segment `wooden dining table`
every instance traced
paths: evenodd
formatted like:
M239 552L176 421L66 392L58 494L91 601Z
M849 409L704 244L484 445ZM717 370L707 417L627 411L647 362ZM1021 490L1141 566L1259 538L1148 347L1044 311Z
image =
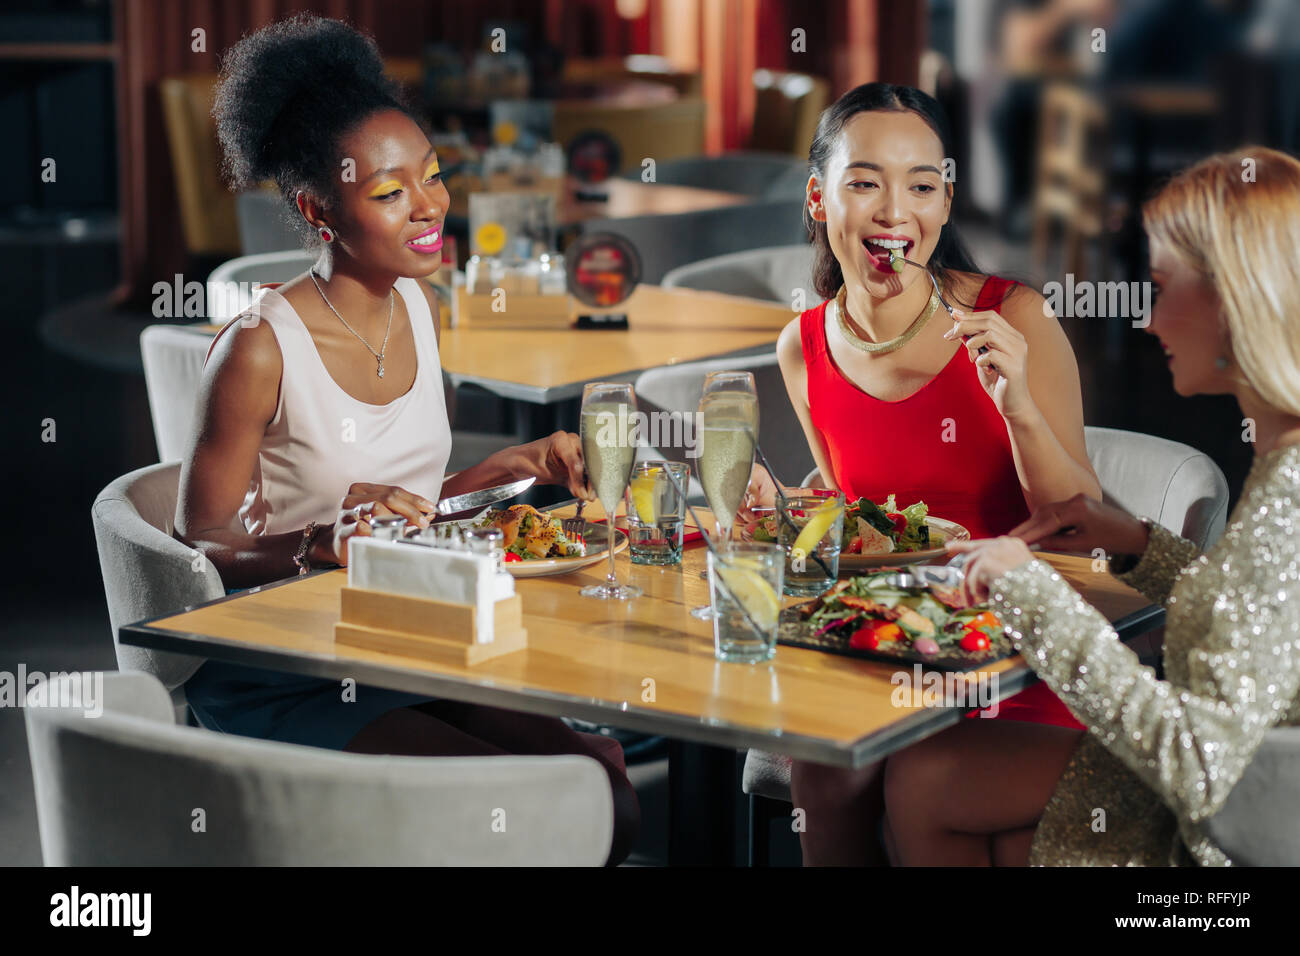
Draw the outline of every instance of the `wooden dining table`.
M564 716L676 739L670 769L670 860L675 863L732 863L737 857L733 836L738 821L737 752L751 748L841 767L862 767L956 723L972 708L899 701L896 674L913 674L913 665L867 660L781 645L772 660L757 664L724 663L715 659L712 624L694 619L687 609L709 602L708 584L700 575L706 551L699 543L686 546L680 567L631 565L626 550L615 561L619 578L643 588L644 596L624 603L581 598L579 588L604 579L605 561L565 575L517 580L528 647L471 667L358 648L334 642L346 569L326 570L251 589L180 613L121 627L123 643L284 671L553 716ZM1127 640L1160 624L1164 612L1081 556L1042 554ZM1003 700L1037 679L1020 657L1011 657L976 671L993 700Z
M775 346L780 331L797 315L787 304L691 289L640 285L620 308L629 317L627 330L602 329L482 328L471 325L443 330L439 347L443 365L455 384L474 384L503 397L541 406L580 396L585 383L593 381L631 381L645 369Z

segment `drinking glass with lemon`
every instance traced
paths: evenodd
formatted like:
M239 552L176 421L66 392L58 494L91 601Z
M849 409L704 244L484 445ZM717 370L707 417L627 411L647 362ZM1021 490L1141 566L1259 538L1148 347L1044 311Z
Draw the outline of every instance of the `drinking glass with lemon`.
M823 491L818 494L788 496L777 500L778 543L785 555L784 589L786 594L800 596L818 596L835 584L838 573L845 509L845 498L842 492Z
M769 660L775 652L779 622L785 556L779 546L770 543L734 542L724 550L710 551L707 557L716 657L721 661L752 663Z
M685 499L676 490L688 488L690 470L686 464L662 461L642 461L634 466L625 498L631 558L633 564L665 566L681 564L685 516Z

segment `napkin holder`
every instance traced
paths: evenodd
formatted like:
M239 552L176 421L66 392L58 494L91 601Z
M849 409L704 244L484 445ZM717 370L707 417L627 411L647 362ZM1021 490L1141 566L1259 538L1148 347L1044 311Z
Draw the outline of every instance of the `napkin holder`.
M471 327L479 329L567 329L573 327L575 302L570 295L540 294L534 289L521 291L512 288L508 282L501 286L505 294L503 302L492 292L476 293L463 286L456 288L456 327ZM500 301L504 306L504 310L498 311Z
M522 624L522 605L509 574L496 572L489 557L404 542L355 538L349 544L348 584L341 590L341 615L335 626L336 643L460 666L470 666L527 648L527 633Z

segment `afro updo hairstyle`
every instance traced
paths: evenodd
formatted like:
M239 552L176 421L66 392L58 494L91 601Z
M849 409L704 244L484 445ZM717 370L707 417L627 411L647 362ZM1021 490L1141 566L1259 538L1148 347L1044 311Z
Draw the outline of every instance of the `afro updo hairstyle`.
M232 188L245 191L268 179L274 180L289 207L285 215L309 245L320 243L316 233L297 211L296 194L301 189L329 206L337 202L342 160L340 141L378 110L399 110L420 123L407 107L397 86L386 76L375 40L337 20L301 14L272 24L242 38L224 54L212 112L225 159L225 170Z

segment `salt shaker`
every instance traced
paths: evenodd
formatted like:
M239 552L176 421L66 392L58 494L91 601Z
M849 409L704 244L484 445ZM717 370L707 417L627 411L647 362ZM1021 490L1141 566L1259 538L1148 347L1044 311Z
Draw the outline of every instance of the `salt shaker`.
M407 520L403 515L387 515L372 518L370 522L373 537L378 540L397 540L402 539Z
M504 535L502 530L496 527L470 528L464 533L469 549L473 553L487 555L492 558L494 572L501 573L504 569Z

